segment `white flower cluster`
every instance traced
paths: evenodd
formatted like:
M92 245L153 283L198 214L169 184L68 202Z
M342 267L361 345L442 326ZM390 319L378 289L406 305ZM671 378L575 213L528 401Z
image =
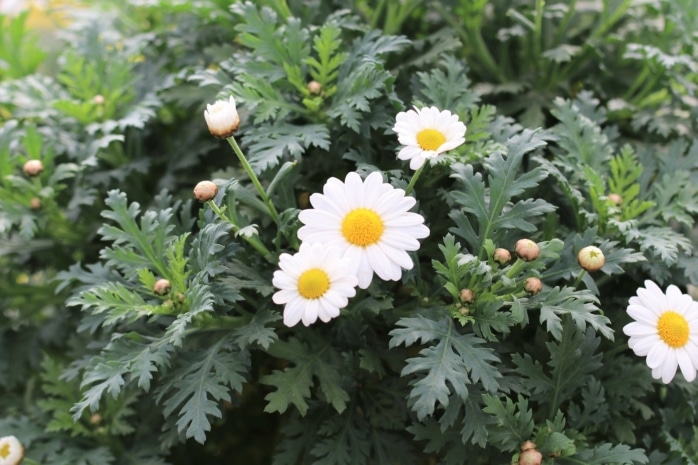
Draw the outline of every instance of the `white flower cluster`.
M284 325L294 326L301 320L306 327L319 319L325 322L339 315L339 311L348 304L348 299L355 296L355 286L365 290L371 284L374 274L384 280L400 280L403 271L414 268L409 252L419 250L419 240L428 236L429 232L422 216L410 211L417 202L413 197L385 182L380 172L372 172L363 180L356 172L349 172L344 179L330 178L324 186L322 194L316 193L310 196L311 209L304 210L298 216L303 225L297 233L303 244L297 254L281 254L279 268L274 274L273 283L280 290L273 295L273 302L284 305ZM464 142L465 127L456 115L432 107L414 111L402 112L397 115L394 129L401 143L406 145L397 156L404 160L411 159L410 168L419 169L426 160L456 147Z

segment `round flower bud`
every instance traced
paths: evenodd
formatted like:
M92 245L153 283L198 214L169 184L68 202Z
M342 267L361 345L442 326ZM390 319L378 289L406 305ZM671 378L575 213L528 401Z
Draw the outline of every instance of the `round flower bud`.
M537 244L533 241L529 239L520 239L515 246L515 251L518 257L526 261L532 261L538 258L540 250Z
M466 307L460 307L459 309L459 313L463 316L468 316L470 312L470 310Z
M613 193L612 193L607 196L608 200L615 205L620 205L622 202L622 198L619 194Z
M524 290L528 293L533 296L539 293L542 289L542 283L540 279L535 277L530 277L525 280L524 285Z
M509 250L502 248L498 248L494 251L493 256L494 260L503 266L509 263L511 259L511 255L509 251Z
M307 86L308 91L312 94L317 95L322 91L322 85L317 81L313 80L308 83Z
M0 438L0 457L2 460L0 463L14 465L19 465L22 461L24 457L24 447L15 436L6 436Z
M102 415L98 413L94 413L90 418L89 420L92 425L97 425L101 423L103 419Z
M170 282L166 279L161 279L157 280L153 287L154 294L163 295L168 293L171 287L171 286Z
M591 272L596 271L603 267L605 263L605 257L602 251L597 246L587 246L580 250L577 257L579 265L585 270Z
M33 197L30 201L29 205L32 210L37 210L41 208L41 200L37 197Z
M200 181L195 187L193 191L196 199L203 202L211 200L216 196L218 192L218 188L216 184L210 181Z
M105 103L105 99L104 96L98 94L93 97L93 103L97 105L102 105Z
M531 449L536 449L537 446L536 445L533 441L529 440L527 440L521 444L520 449L522 452Z
M473 302L475 296L473 291L470 289L462 289L460 292L460 300L465 303L469 304Z
M519 465L541 465L543 459L542 455L538 450L534 449L528 449L520 454L519 459Z
M228 101L224 100L218 100L213 105L208 104L204 114L209 131L214 136L222 138L227 138L233 135L237 130L240 124L240 119L236 108L235 99L231 96Z
M31 177L39 175L43 171L44 167L42 162L39 160L33 159L29 160L24 164L23 169L24 174Z

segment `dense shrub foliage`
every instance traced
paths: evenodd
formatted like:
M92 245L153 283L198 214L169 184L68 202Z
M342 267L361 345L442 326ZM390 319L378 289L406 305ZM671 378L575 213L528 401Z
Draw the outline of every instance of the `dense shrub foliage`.
M623 464L681 465L698 462L697 387L678 373L666 385L628 346L629 301L648 280L689 293L698 280L694 220L698 214L697 73L697 0L520 1L516 0L295 1L130 0L90 3L65 11L57 28L38 34L27 14L0 17L0 437L16 436L25 448L24 464L191 464L267 463L276 465L457 464ZM429 230L397 282L374 277L332 321L286 327L273 282L281 256L299 250L299 213L312 207L329 179L377 172L394 188L407 190ZM430 160L417 172L397 156L396 115L413 107L447 109L467 125L465 143ZM204 117L205 105L234 97L241 125L229 142L209 135ZM599 271L585 271L577 255L586 246L596 246L606 259ZM212 180L219 189L210 202L196 201L191 190L202 180ZM520 238L534 241L538 257L520 258L514 251ZM690 342L698 367L698 325L689 318Z

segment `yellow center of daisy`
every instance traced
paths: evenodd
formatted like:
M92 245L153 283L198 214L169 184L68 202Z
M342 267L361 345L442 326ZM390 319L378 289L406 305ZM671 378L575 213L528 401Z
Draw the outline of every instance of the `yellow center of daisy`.
M424 129L418 133L416 137L418 144L423 150L434 151L438 149L446 140L446 139L442 132L435 129Z
M372 210L364 208L357 208L348 213L345 217L342 223L342 233L349 243L359 246L367 246L376 243L381 237L385 228L382 220L378 214Z
M302 273L298 281L297 287L300 295L307 299L316 299L324 295L330 286L330 281L326 272L318 268L312 268Z
M669 310L662 314L658 321L657 326L658 333L661 339L668 345L673 348L681 348L687 343L689 336L689 326L687 320L677 312Z
M1 446L0 447L0 458L4 459L8 457L10 454L10 445L7 443L6 443Z

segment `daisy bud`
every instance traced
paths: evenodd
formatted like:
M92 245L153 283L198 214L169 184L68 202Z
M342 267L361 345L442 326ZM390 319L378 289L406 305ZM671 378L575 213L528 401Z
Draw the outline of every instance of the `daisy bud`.
M460 315L464 316L468 316L470 311L469 312L469 308L465 307L460 307L459 310Z
M521 444L520 449L522 452L531 449L536 449L536 445L533 441L529 440L527 440Z
M32 210L37 210L41 208L41 200L37 197L33 197L30 201L29 205Z
M540 251L538 245L533 241L529 239L520 239L515 246L515 251L518 257L526 261L532 261L538 258Z
M93 103L97 105L103 105L105 102L105 98L101 95L98 94L93 97Z
M493 257L496 262L503 266L509 263L511 259L511 255L509 251L507 249L501 248L497 248L494 252Z
M31 177L39 175L44 169L43 163L39 160L31 159L33 160L29 160L24 164L23 169L24 174Z
M587 246L580 250L577 257L579 265L585 270L591 272L596 271L603 267L605 263L605 257L602 251L598 247L592 246Z
M1 438L0 439L0 463L10 465L19 465L24 457L24 448L18 439L14 436L6 436Z
M307 86L308 91L312 94L317 95L322 91L322 85L317 81L313 80L308 83Z
M543 459L542 455L538 450L534 449L528 449L520 454L519 459L519 465L541 465Z
M101 423L103 419L102 415L98 413L95 413L90 417L89 422L93 425L97 425Z
M542 289L542 283L540 279L535 277L530 277L525 280L524 285L524 290L528 293L533 296L539 293Z
M620 205L622 202L622 198L619 194L613 193L612 193L607 196L608 200L615 205Z
M474 299L474 292L470 289L462 289L460 292L460 300L465 303L468 304L472 303Z
M216 196L218 192L218 188L216 184L210 181L200 181L195 187L193 191L196 199L203 202L211 200Z
M204 114L209 131L214 136L222 138L227 138L233 135L237 130L240 124L240 119L237 111L235 102L233 97L231 96L228 101L224 100L218 100L213 105L208 104Z
M155 294L159 295L163 295L168 293L171 287L171 286L170 282L166 279L161 279L157 280L153 287L153 290Z

